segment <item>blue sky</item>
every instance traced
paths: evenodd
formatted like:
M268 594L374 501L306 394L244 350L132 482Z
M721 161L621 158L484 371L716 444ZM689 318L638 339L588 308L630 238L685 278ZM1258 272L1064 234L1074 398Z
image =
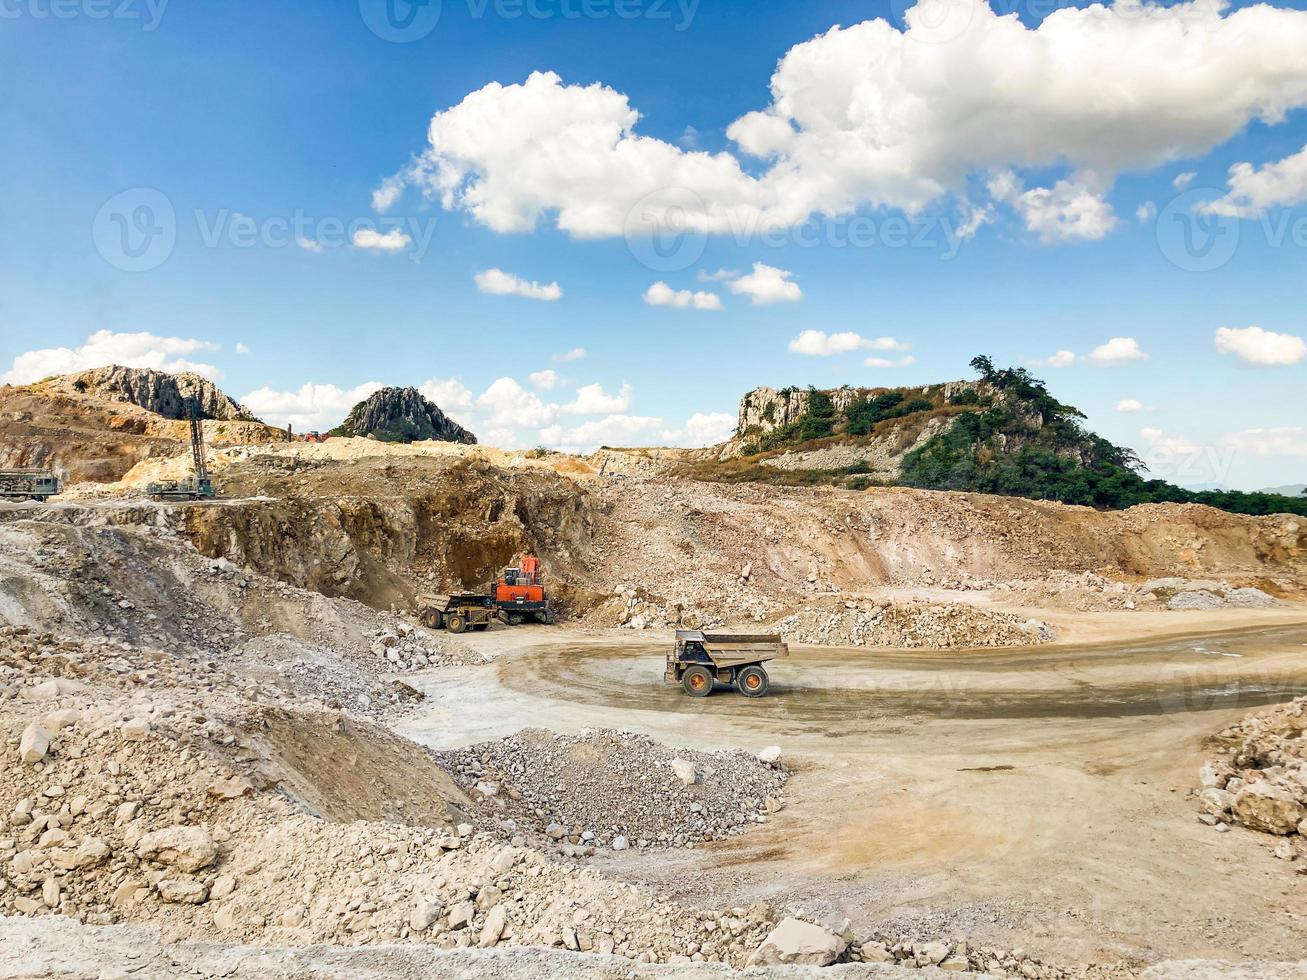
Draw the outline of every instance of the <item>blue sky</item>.
M1307 252L1307 60L1276 62L1307 36L1305 4L1280 4L1233 40L1223 26L1243 5L1219 15L1187 7L1068 24L1073 8L1044 19L1010 0L989 9L1020 17L1007 26L966 8L967 23L914 23L904 4L626 0L458 0L391 11L414 19L405 43L389 40L382 0L321 3L6 0L0 9L0 59L7 96L0 105L0 374L15 382L105 356L148 363L202 365L272 421L333 425L366 383L419 384L486 441L522 446L705 442L729 431L740 394L755 385L899 385L964 377L972 354L1028 365L1104 435L1139 450L1176 482L1250 488L1307 480L1304 275ZM664 262L622 215L679 221L657 189L671 182L716 216L670 242L682 250ZM639 112L620 151L584 142L624 110ZM1186 56L1210 67L1193 86L1175 88L1166 58ZM786 52L831 30L879 19L895 32L847 30L807 46L773 79ZM1218 238L1212 254L1185 245L1177 215ZM1086 42L1048 61L1041 40L1058 29ZM482 291L476 277L494 269L499 282L554 299ZM380 210L373 193L397 173L403 189ZM1248 105L1225 104L1237 84L1255 90ZM122 246L162 227L138 257ZM1188 30L1180 44L1165 43L1171 17ZM426 135L436 113L446 128L435 150ZM454 194L441 201L440 166Z

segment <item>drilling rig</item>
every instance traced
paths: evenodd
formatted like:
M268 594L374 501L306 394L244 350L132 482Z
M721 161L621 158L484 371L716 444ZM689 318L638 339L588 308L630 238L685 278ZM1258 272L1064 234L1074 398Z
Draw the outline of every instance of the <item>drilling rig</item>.
M192 477L183 480L152 483L147 486L147 493L151 499L158 501L189 501L210 500L216 498L216 492L208 472L205 454L202 424L193 398L187 398L186 405L193 469Z

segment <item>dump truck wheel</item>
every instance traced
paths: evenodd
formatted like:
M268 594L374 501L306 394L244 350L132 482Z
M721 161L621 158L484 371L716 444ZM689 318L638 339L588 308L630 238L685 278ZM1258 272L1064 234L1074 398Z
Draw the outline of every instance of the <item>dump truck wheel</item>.
M430 629L436 630L440 629L443 624L441 614L439 610L432 609L424 612L422 616L422 621L423 625Z
M769 681L768 676L762 667L755 665L750 665L739 670L736 676L735 685L739 692L747 697L758 698L766 695L769 688Z
M684 692L695 697L706 697L711 694L714 682L713 675L706 667L696 665L688 667L682 675L681 682Z
M523 615L516 613L510 613L505 617L508 625L513 626L521 625L523 621Z
M467 625L465 619L461 614L456 613L448 616L446 620L446 627L449 632L457 634L463 633Z

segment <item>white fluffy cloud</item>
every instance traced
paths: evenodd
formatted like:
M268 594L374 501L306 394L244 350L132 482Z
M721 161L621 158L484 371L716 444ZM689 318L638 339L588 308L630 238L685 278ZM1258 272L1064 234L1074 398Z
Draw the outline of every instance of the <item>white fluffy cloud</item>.
M1062 368L1071 366L1079 360L1078 356L1074 352L1064 349L1056 352L1046 360L1047 366L1054 368Z
M548 220L579 238L621 235L637 201L647 213L676 206L684 227L715 233L801 223L816 212L837 217L869 204L916 211L945 195L962 191L969 176L1007 168L1066 168L1066 180L1036 191L1020 205L1027 223L1047 237L1095 237L1113 220L1102 195L1116 174L1203 155L1256 120L1275 125L1307 101L1307 12L1261 4L1233 10L1213 0L1165 5L1132 2L1056 9L1033 28L994 11L985 0L951 0L948 23L957 34L944 40L923 5L906 10L906 32L879 18L830 30L787 51L770 79L771 104L738 118L726 131L741 153L763 159L762 170L746 171L735 154L694 151L637 133L639 115L623 94L600 84L567 85L554 73L533 73L523 84L490 84L432 116L426 150L403 178L494 230L521 232ZM675 201L658 199L667 187L684 189ZM390 200L389 182L378 189L381 204Z
M1221 354L1233 354L1247 363L1262 366L1281 366L1298 364L1307 358L1307 343L1301 338L1290 334L1267 331L1256 325L1245 328L1219 328L1215 336L1215 347Z
M422 395L437 406L448 416L461 425L468 426L473 418L472 413L475 404L472 392L460 379L430 379L417 387Z
M600 384L590 384L577 389L575 400L561 408L563 412L571 414L591 415L624 413L630 408L632 393L631 385L624 383L616 394L608 394Z
M1052 188L1034 188L1026 191L1015 174L1007 171L990 180L988 187L995 199L1010 204L1022 218L1028 230L1037 233L1044 244L1080 240L1098 240L1104 238L1116 225L1116 219L1111 206L1094 185L1097 181L1091 175L1081 174L1071 179L1058 181Z
M405 174L401 173L387 178L372 192L372 204L374 209L379 212L385 212L393 206L402 194L406 185Z
M1093 349L1088 356L1089 361L1101 366L1116 366L1131 362L1146 360L1148 356L1141 348L1137 341L1133 338L1116 337Z
M665 282L659 281L652 284L645 293L643 297L645 303L652 306L665 306L682 309L691 308L698 310L719 310L723 308L720 298L717 294L705 291L674 290Z
M560 380L558 373L552 369L545 369L528 374L528 379L532 386L541 390L550 390L557 386Z
M470 409L474 403L472 393L460 379L431 379L418 386L422 395L444 410L453 409Z
M790 352L811 356L831 356L862 349L886 351L902 351L910 349L910 344L899 341L892 337L866 338L855 332L848 331L829 334L823 331L807 329L790 341L788 348Z
M915 365L916 361L915 357L910 355L906 355L897 359L891 359L874 356L867 357L864 362L866 366L874 368L907 367Z
M660 434L661 441L671 445L686 448L699 448L720 443L731 437L737 426L736 416L718 412L712 413L694 413L679 429L665 430Z
M1169 435L1158 428L1141 428L1140 433L1147 445L1146 452L1149 459L1167 460L1176 457L1193 455L1201 452L1201 447L1185 437Z
M148 368L169 372L193 372L215 380L221 379L222 372L211 364L194 360L189 355L219 351L219 344L192 338L160 337L147 332L125 333L101 330L90 334L84 343L74 348L60 347L35 350L18 355L7 372L0 376L0 382L11 384L28 384L49 376L63 374L116 364L127 367Z
M588 353L584 347L575 347L562 354L554 356L553 360L562 363L570 362L584 359Z
M325 247L321 242L304 236L298 236L296 239L297 246L303 250L316 254L321 254L325 252Z
M1150 200L1140 204L1136 210L1136 218L1141 223L1147 223L1153 221L1158 216L1158 209L1156 203Z
M346 390L332 384L305 383L296 391L278 391L266 386L256 389L240 399L257 417L270 424L283 427L290 423L298 432L327 430L341 423L351 408L383 387L380 382L368 382Z
M1029 362L1034 367L1064 368L1087 362L1103 367L1113 367L1132 362L1147 360L1148 356L1134 338L1122 337L1115 337L1096 347L1086 355L1080 355L1070 350L1062 349L1045 359L1035 359Z
M1122 413L1141 413L1148 410L1146 406L1140 401L1136 399L1121 399L1116 406L1116 411Z
M534 300L555 301L562 297L563 292L557 281L546 285L533 281L527 281L515 275L496 268L492 268L478 273L474 277L478 289L483 293L495 295L514 295Z
M794 302L802 299L802 293L798 284L792 281L792 273L760 262L755 262L751 273L729 282L728 285L732 292L749 296L752 305L768 305L780 302Z
M352 240L354 247L366 250L386 252L396 252L404 250L411 244L411 237L399 228L383 233L370 228L362 228L355 231Z
M484 416L477 418L480 425L492 429L537 428L552 425L558 414L559 406L545 403L540 397L524 388L514 378L504 377L496 380L475 400L475 407Z
M1179 173L1172 181L1173 189L1182 190L1189 186L1197 176L1196 172L1190 171Z
M1276 206L1293 206L1307 202L1307 145L1303 150L1280 161L1256 169L1250 162L1239 163L1230 168L1228 195L1205 205L1200 209L1209 213L1238 217L1255 217Z
M1265 457L1307 457L1307 428L1299 427L1276 427L1245 430L1225 436L1222 443L1228 448L1240 452L1246 452Z
M650 445L658 441L658 437L664 426L663 419L656 417L613 414L601 419L587 421L570 428L556 425L540 430L540 440L545 446L567 452L588 453L604 445L619 447L642 445Z

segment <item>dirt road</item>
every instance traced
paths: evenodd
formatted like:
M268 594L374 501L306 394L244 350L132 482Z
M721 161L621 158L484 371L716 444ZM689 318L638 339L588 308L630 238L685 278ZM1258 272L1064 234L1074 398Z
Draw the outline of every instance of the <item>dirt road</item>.
M697 748L779 746L799 771L788 790L792 805L767 825L737 840L657 857L635 851L605 859L604 867L628 880L646 881L684 901L722 904L757 899L909 931L929 924L964 937L1086 962L1169 957L1289 958L1307 943L1306 880L1269 854L1264 839L1241 830L1222 835L1199 823L1186 794L1196 783L1203 739L1250 709L1307 693L1307 623L1111 644L942 654L804 648L773 668L773 696L754 703L725 691L705 701L690 699L661 681L663 642L638 637L525 630L484 639L510 648L492 665L423 684L432 707L403 733L434 746L462 745L535 726L570 732L585 726L626 728Z

